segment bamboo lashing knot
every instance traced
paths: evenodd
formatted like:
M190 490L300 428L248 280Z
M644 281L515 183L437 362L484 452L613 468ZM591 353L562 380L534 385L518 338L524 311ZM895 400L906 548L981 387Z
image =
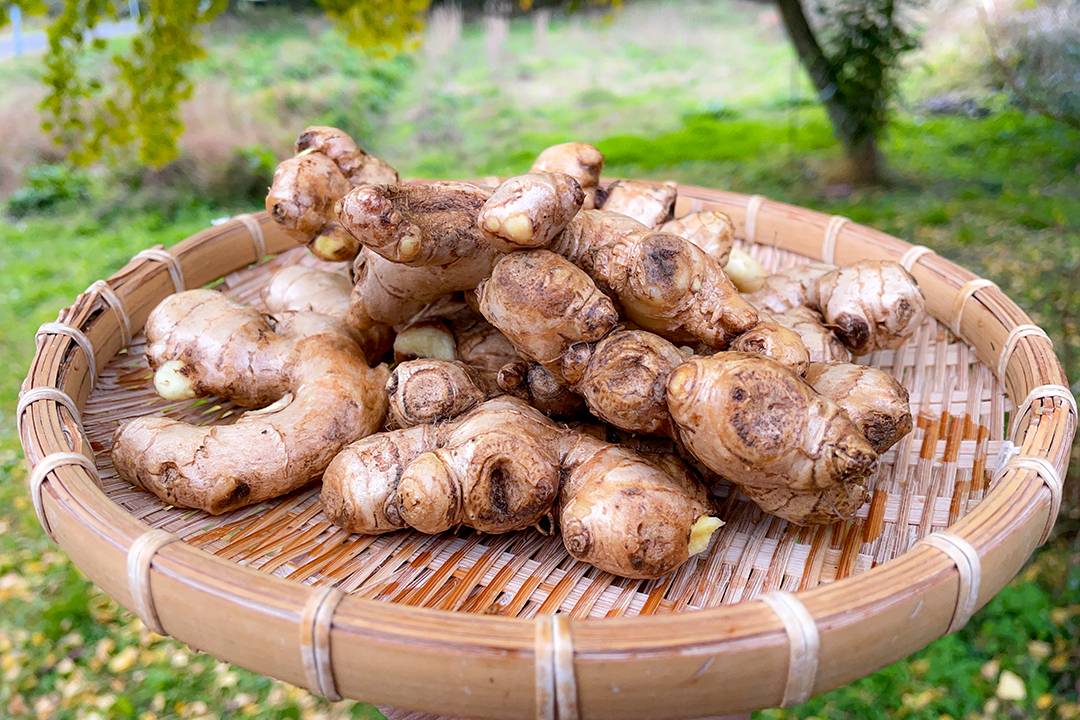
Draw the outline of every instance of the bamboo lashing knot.
M756 232L757 216L761 206L766 198L760 195L752 195L749 200L746 208L745 229L743 240L748 243L754 243L756 240Z
M251 215L246 213L235 216L234 219L240 221L247 229L251 237L256 256L256 263L260 262L267 254L264 235L259 221Z
M308 688L322 697L335 702L341 700L333 670L330 641L333 616L345 593L336 587L327 586L311 594L304 610L300 625L300 647Z
M165 264L174 285L176 293L182 292L186 286L181 266L177 258L162 248L158 247L148 249L141 251L134 256L134 260L143 259L154 260Z
M829 264L835 264L835 252L837 237L845 225L851 221L847 218L839 215L835 215L830 218L830 221L826 229L822 245L822 261Z
M150 569L154 557L161 548L181 538L163 529L151 529L139 537L132 545L127 554L127 567L128 583L134 606L133 610L143 623L156 634L164 636L166 634L156 610L150 583Z
M959 575L959 584L957 600L946 634L951 634L964 627L975 612L981 581L981 560L975 548L966 540L955 534L945 531L930 534L920 542L945 553L953 560Z
M79 329L60 322L47 322L40 326L35 336L36 343L45 335L63 335L72 338L83 352L87 360L90 387L91 393L96 385L97 368L94 348L88 337Z
M536 720L576 720L580 718L576 677L573 661L573 647L569 616L560 614L540 616L536 617L535 673L536 687Z
M1059 471L1047 458L1030 455L1020 455L1017 447L1017 453L1011 455L997 470L995 474L996 481L1012 468L1032 470L1036 472L1050 492L1051 498L1050 513L1048 517L1046 526L1039 542L1040 547L1049 539L1061 507L1063 491L1063 479Z
M50 472L60 467L68 465L79 465L88 471L92 476L96 484L101 488L101 480L94 462L81 453L71 452L57 452L47 456L33 468L29 481L30 490L35 511L38 521L50 539L57 541L44 511L42 494L44 482Z
M937 254L932 250L926 246L919 245L911 247L900 259L899 264L910 273L922 257L928 254Z
M952 323L950 328L955 336L959 337L961 332L961 323L966 304L976 291L988 287L997 287L995 283L985 278L977 278L970 281L961 287L954 301L952 312Z
M818 629L813 617L801 602L791 593L776 591L761 595L757 598L767 604L779 618L784 626L788 637L789 651L789 660L787 676L781 706L785 707L804 702L812 696L818 671L820 638Z
M1026 337L1038 336L1044 338L1053 347L1052 341L1044 330L1034 324L1021 324L1011 329L1004 346L997 365L996 373L999 380L1004 381L1008 365L1018 345L1019 341Z
M33 403L45 400L55 401L67 410L77 425L86 445L89 446L80 411L72 398L67 394L57 388L49 386L39 386L20 392L16 411L17 429L20 437L24 437L24 413Z
M1009 435L1012 442L1016 443L1016 434L1019 428L1019 422L1033 407L1034 401L1055 398L1064 400L1069 407L1071 412L1075 417L1078 413L1076 399L1069 388L1059 385L1040 385L1033 389L1013 414L1010 421L1012 426ZM1052 410L1043 412L1054 412Z
M88 288L87 292L97 294L103 298L116 316L120 328L123 346L126 347L130 345L132 338L131 324L129 316L122 302L111 286L104 280L97 280Z

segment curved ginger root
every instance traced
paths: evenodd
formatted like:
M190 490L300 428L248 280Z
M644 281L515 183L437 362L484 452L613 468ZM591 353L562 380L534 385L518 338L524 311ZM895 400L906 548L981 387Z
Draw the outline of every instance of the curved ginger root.
M812 363L805 379L817 392L833 401L843 410L859 429L880 456L913 429L913 421L910 409L908 392L894 377L876 368L843 363Z
M584 193L575 178L562 173L532 173L508 179L498 187L479 212L477 222L487 241L498 249L506 252L526 248L542 247L550 243L565 227L581 208L584 201Z
M556 425L519 399L504 397L489 401L451 424L422 426L375 435L347 447L331 464L324 476L322 500L327 519L351 532L382 533L410 526L424 532L440 532L461 524L486 532L507 532L533 526L555 508L566 548L572 556L615 574L638 578L659 577L686 561L692 552L704 550L719 521L711 517L708 498L686 468L676 458L648 459L635 452Z
M292 313L314 313L330 317L344 325L347 318L352 285L343 274L297 265L284 267L273 274L269 283L261 292L261 297L269 313L280 318ZM362 349L369 363L375 363L387 353L393 342L393 330L386 325L376 324L364 330L349 328L350 336Z
M580 142L570 142L549 147L540 153L530 169L529 173L562 173L570 176L577 181L584 194L583 209L592 209L603 204L604 191L598 185L604 162L603 154L594 146Z
M898 263L890 261L864 261L831 271L816 281L817 304L828 326L833 328L841 341L855 355L865 355L877 350L897 348L912 335L923 320L925 308L925 298L913 276Z
M673 342L701 342L713 348L724 348L736 336L752 327L758 320L756 311L739 294L715 259L691 242L679 236L649 230L635 220L618 214L601 211L581 211L548 249L565 257L586 271L602 289L617 298L627 318L639 326Z
M777 487L798 491L822 490L866 477L876 469L877 453L837 404L821 396L788 369L761 355L727 352L708 357L692 357L673 371L667 381L668 405L684 445L711 470L740 485L763 488Z
M283 230L299 244L305 244L320 258L332 261L352 261L359 249L359 243L336 221L334 204L354 186L375 182L397 184L398 173L384 162L367 154L346 134L335 128L314 126L306 129L295 144L296 156L281 163L274 173L273 182L266 199L266 209Z
M336 211L340 223L359 243L392 262L413 266L444 266L460 261L490 266L499 253L484 238L477 223L477 214L491 196L491 191L469 183L453 182L432 182L420 184L386 185L363 185L351 191L337 202Z
M788 268L765 278L762 288L744 297L757 308L774 313L782 313L801 306L816 307L818 299L816 285L819 278L837 268L833 265L812 262Z
M278 325L276 332L259 314L209 290L194 290L170 296L153 312L147 326L151 362L161 374L166 367L193 395L211 392L247 405L273 405L241 415L234 424L225 426L196 426L162 417L141 417L118 428L111 455L119 476L151 492L170 504L201 509L214 515L287 493L317 477L344 446L380 428L387 407L383 386L388 373L385 367L369 368L347 330L326 316L298 314Z
M805 376L810 363L810 354L798 333L781 325L767 313L761 312L757 324L736 338L730 345L729 350L760 354L772 358L800 376Z
M811 363L822 362L828 363L837 362L845 363L851 361L851 354L830 329L826 327L820 314L805 306L799 306L789 310L772 316L776 323L798 334L807 350Z
M695 244L716 260L722 268L727 264L734 242L734 224L726 214L712 211L699 211L680 218L668 221L659 227L658 231L680 236Z
M632 218L649 228L655 228L671 219L677 194L677 183L671 182L659 183L641 180L617 180L607 188L607 196L600 207L607 212L616 212Z

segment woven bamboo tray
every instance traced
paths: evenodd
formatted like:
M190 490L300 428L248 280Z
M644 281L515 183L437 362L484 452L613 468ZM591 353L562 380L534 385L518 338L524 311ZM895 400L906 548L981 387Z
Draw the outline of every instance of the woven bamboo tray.
M254 304L271 271L287 263L318 263L292 244L264 214L237 217L171 247L142 252L106 282L99 281L38 333L38 347L18 409L19 432L31 471L31 490L44 528L91 579L155 630L220 658L333 698L346 697L420 711L473 717L618 719L710 716L794 703L862 677L957 629L1011 579L1052 528L1078 415L1047 336L995 286L928 251L856 223L753 196L682 186L675 215L711 208L732 216L741 245L772 270L815 259L845 264L862 258L898 260L919 279L932 315L905 347L866 359L900 379L911 393L917 429L884 457L869 485L873 499L852 521L827 528L799 528L762 513L734 490L723 499L724 526L705 553L664 578L645 582L617 578L569 558L559 540L528 531L493 537L466 530L431 537L407 531L376 537L350 536L327 522L319 510L317 487L218 517L169 506L117 479L107 453L118 421L160 412L202 423L227 423L236 410L221 400L167 403L153 394L140 331L152 307L173 291L216 283L231 297Z

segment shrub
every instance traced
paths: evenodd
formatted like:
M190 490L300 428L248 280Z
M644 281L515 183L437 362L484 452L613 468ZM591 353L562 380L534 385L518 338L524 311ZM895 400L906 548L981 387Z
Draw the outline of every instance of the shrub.
M31 167L27 172L24 185L11 196L7 210L13 217L23 217L32 213L42 212L64 202L89 198L90 180L85 171L60 164L48 164Z

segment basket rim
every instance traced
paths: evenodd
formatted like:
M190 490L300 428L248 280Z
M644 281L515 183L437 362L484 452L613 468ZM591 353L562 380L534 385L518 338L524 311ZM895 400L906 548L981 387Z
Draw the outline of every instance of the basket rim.
M811 258L843 262L860 257L903 261L927 293L929 313L975 347L977 357L999 375L1011 399L1030 398L1031 412L1013 420L1014 440L1022 455L1046 460L1049 469L1007 463L987 497L947 532L973 547L983 568L971 610L986 603L1016 572L1039 543L1044 525L1052 523L1053 493L1043 491L1050 470L1064 476L1077 414L1058 394L1030 395L1041 388L1065 385L1064 374L1046 339L1033 335L1001 342L1016 327L1033 325L1029 317L995 286L935 254L855 222L763 198L679 184L676 216L702 209L720 209L733 217L738 238L757 243L783 218L796 222L804 232L792 242L775 231L770 243ZM578 672L574 703L597 716L639 716L623 712L609 715L582 681L606 676L595 663L620 658L626 667L646 658L733 652L742 644L757 642L776 659L790 656L791 631L767 603L750 601L674 614L573 620L569 673ZM961 563L922 541L896 558L857 575L795 593L820 633L823 656L848 654L837 643L864 624L898 608L930 611L932 620L879 656L892 662L952 628L964 593ZM336 648L349 636L448 659L463 654L511 654L539 668L542 662L535 638L546 621L460 613L344 596L331 613ZM121 302L134 300L140 309L131 315L131 327L141 329L148 309L174 290L176 268L189 287L198 287L293 246L263 212L228 222L181 241L163 255L137 257L106 281ZM127 557L134 542L150 528L110 501L86 468L66 464L53 469L42 494L47 518L65 552L84 561L87 574L128 607L138 607L132 586L100 576L108 562L85 555L81 533L87 533L115 556ZM305 609L320 591L232 563L181 542L163 546L151 560L163 582L191 585L216 602L236 602L303 627ZM59 320L72 322L92 340L97 357L89 361L71 336L47 334L39 346L23 389L53 386L70 396L81 411L98 370L122 349L125 328L109 299L97 291L82 294ZM58 451L92 453L60 412L62 402L35 402L19 409L19 433L29 466ZM821 692L860 677L819 664L810 681L811 690ZM250 243L250 252L233 251L234 268L198 261L207 246ZM208 641L164 612L161 623L179 639L201 648ZM781 677L757 694L767 707L788 699L789 684ZM340 676L351 661L337 648L332 662L345 696L356 696L355 685ZM319 690L308 667L278 669L283 678ZM541 698L515 698L514 717L540 709ZM365 699L400 701L400 694L367 687ZM471 708L462 702L420 709ZM751 708L735 705L723 709L732 712Z

